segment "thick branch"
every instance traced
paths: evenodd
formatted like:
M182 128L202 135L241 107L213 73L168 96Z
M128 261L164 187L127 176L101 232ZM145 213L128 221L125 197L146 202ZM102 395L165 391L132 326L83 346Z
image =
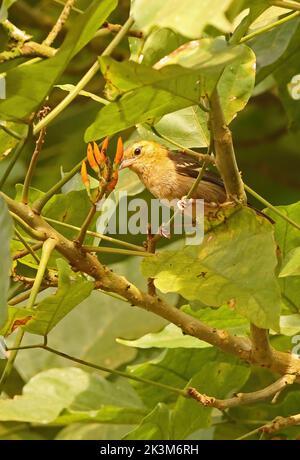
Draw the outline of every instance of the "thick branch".
M282 391L286 386L294 383L297 377L293 375L287 375L282 377L275 382L264 389L249 393L237 393L234 397L227 399L222 400L209 396L200 393L194 388L189 388L188 392L190 396L194 398L198 402L203 405L216 408L220 410L223 410L238 406L252 404L257 402L262 401L271 397Z
M242 203L246 203L246 197L242 180L238 168L235 156L232 139L231 131L226 124L217 89L215 89L211 97L210 104L211 102L211 111L210 115L212 136L213 136L216 159L216 165L223 179L228 198L230 200L239 201Z
M251 340L253 345L252 352L252 359L254 362L258 362L265 365L267 367L269 367L272 361L272 352L269 341L269 337L268 330L264 329L260 329L253 324L251 324Z
M195 337L221 349L225 352L232 354L249 363L266 366L265 362L261 363L253 358L251 341L247 338L231 336L228 332L210 327L172 306L156 296L152 296L141 291L124 277L116 274L107 267L101 264L99 260L93 255L76 246L74 242L69 240L54 229L40 216L36 214L25 204L16 202L0 192L11 211L19 216L31 228L45 239L52 238L56 240L56 250L69 260L70 264L78 270L92 276L96 281L96 287L118 294L128 300L131 304L152 312L180 327L184 333ZM270 370L282 375L290 374L298 376L296 380L300 382L300 361L297 356L272 349L272 360L269 366Z

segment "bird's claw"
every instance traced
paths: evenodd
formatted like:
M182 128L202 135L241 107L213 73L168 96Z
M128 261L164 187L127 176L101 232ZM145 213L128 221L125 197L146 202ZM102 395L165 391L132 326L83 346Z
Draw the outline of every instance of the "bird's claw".
M184 211L189 207L191 206L194 201L195 200L191 198L189 199L185 196L178 200L177 205L178 209L183 212Z
M159 235L168 239L170 239L171 235L169 225L162 223L158 230Z

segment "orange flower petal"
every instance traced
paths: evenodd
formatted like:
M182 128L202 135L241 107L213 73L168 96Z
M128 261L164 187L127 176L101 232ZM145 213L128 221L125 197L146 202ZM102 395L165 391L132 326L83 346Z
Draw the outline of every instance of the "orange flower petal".
M117 184L118 180L118 170L115 170L112 175L110 182L107 185L107 190L109 191L113 191Z
M122 138L120 136L118 139L117 145L117 149L114 161L114 164L119 165L123 157L124 151Z
M101 150L102 156L103 154L106 158L106 154L108 147L109 139L110 138L106 137L103 142L102 145Z
M93 148L91 143L89 143L87 149L87 158L90 165L93 170L98 173L99 172L99 168L94 156Z
M93 150L94 156L99 166L106 162L106 157L105 153L104 153L101 148L101 152L96 142L93 142Z

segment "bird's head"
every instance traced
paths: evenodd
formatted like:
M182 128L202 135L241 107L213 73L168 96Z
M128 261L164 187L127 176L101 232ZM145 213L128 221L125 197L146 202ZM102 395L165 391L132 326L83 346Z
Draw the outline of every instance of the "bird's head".
M120 168L121 169L128 167L137 173L140 173L144 170L145 166L150 167L159 161L160 156L165 154L166 149L158 143L151 141L141 140L134 143L127 147L124 153L123 159L121 163Z

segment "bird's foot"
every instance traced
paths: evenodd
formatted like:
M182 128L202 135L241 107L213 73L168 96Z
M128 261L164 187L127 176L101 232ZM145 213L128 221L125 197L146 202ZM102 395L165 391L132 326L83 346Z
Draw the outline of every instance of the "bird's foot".
M162 223L158 230L158 234L163 237L170 239L171 235L170 230L170 225L165 223Z
M178 209L183 212L184 211L188 209L195 201L193 198L188 199L186 196L183 196L179 201L178 199L177 205Z

